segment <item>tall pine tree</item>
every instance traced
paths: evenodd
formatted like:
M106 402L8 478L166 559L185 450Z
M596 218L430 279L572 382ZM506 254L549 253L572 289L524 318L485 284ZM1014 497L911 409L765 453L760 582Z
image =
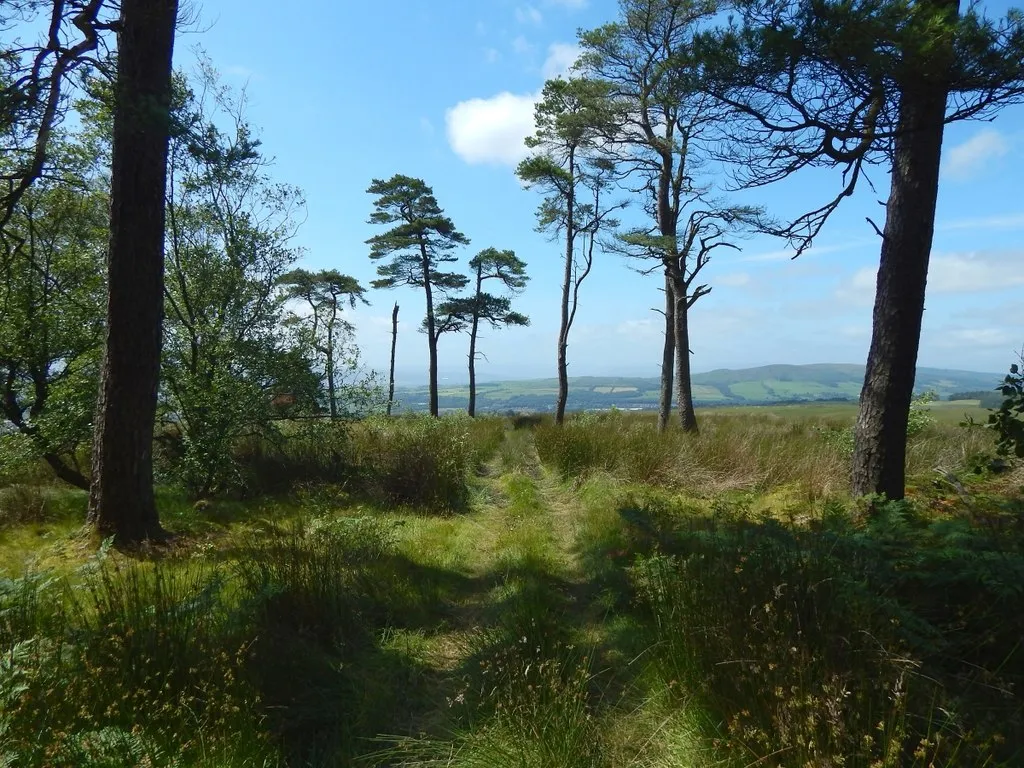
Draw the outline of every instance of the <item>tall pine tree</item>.
M389 260L377 267L379 278L371 283L374 288L392 288L410 286L424 289L426 312L424 321L429 345L429 395L431 416L438 416L438 365L435 293L443 297L464 287L469 279L458 273L440 271L438 266L458 260L453 252L458 248L469 244L469 239L456 229L451 219L445 216L430 187L423 180L402 175L396 175L387 180L373 180L367 191L376 197L369 223L392 227L369 239L370 258L375 261Z

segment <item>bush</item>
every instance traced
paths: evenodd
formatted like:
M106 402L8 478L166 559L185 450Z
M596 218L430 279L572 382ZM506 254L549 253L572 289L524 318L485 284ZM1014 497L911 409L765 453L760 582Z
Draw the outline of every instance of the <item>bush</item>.
M809 527L787 526L770 519L755 520L741 509L721 508L716 516L681 514L669 519L660 508L642 517L658 530L659 552L641 558L630 574L649 617L666 679L695 694L724 724L720 737L737 750L754 748L754 755L784 754L791 765L908 766L1014 765L1024 734L1024 720L1016 690L1024 681L1019 639L1024 633L1024 557L1020 538L991 535L959 520L928 521L904 504L886 504L878 517L857 528L841 506L829 506L822 522Z
M242 756L261 745L256 733L258 700L241 675L249 646L239 638L221 596L222 582L193 565L173 570L164 565L117 565L103 554L74 578L74 582L30 576L0 591L0 656L3 660L0 682L0 763L62 766L119 765L138 760L138 764L169 765L202 755Z
M441 511L457 511L465 508L469 498L469 476L480 460L488 441L485 434L477 441L473 441L468 418L448 417L439 419L422 416L411 416L397 419L371 418L353 426L350 436L350 460L355 469L359 491L375 501L389 505L405 505Z

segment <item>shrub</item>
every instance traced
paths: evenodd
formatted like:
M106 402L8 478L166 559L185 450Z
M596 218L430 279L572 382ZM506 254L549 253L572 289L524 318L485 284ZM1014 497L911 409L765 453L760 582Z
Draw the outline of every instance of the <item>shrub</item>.
M0 721L0 756L19 763L61 766L122 764L117 759L149 760L155 765L170 765L187 756L230 754L241 740L251 749L260 744L255 732L257 699L241 674L249 648L236 633L221 596L222 582L193 565L172 569L165 565L118 565L102 555L74 578L74 588L65 580L25 580L6 596L16 595L14 615L4 610L8 628L0 636L4 669L0 677L0 698L4 699Z
M411 416L397 419L372 418L355 425L351 433L351 461L355 467L360 490L375 501L390 505L406 505L442 511L452 511L464 509L469 499L468 481L487 441L486 436L474 445L468 418Z
M999 389L1004 400L997 410L988 417L988 424L996 431L998 451L1002 455L1013 455L1024 458L1024 372L1018 364L1013 364Z
M723 719L723 737L733 748L754 749L755 756L787 754L786 765L943 766L1013 764L1024 729L1019 703L1011 693L1024 679L1018 644L1022 632L1024 562L1019 541L1000 540L961 521L927 521L906 504L886 504L878 517L857 528L839 505L829 507L821 523L809 528L750 518L743 510L723 509L714 517L682 513L667 521L663 509L644 517L659 529L659 552L641 558L631 572L633 584L649 614L666 681L675 681Z

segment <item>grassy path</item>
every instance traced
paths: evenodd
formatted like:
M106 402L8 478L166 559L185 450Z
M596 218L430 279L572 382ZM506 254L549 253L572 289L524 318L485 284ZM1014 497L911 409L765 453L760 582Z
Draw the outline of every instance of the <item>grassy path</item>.
M551 475L539 462L530 430L509 431L498 455L481 471L471 513L456 517L406 518L399 550L420 566L447 572L457 586L440 595L443 619L435 630L420 636L419 658L431 671L421 693L422 704L407 730L425 735L384 757L381 765L512 766L519 768L591 768L619 766L695 766L692 731L661 693L653 693L636 649L636 629L627 618L611 616L614 600L598 575L587 570L581 548L588 513L577 494Z

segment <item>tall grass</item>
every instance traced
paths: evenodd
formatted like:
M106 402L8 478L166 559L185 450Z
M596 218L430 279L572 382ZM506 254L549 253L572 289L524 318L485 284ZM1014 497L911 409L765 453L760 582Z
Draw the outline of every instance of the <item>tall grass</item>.
M243 681L249 644L238 634L222 596L223 582L195 564L172 570L160 565L117 564L102 556L70 580L29 575L9 582L0 591L0 701L0 763L63 766L135 764L172 765L187 757L194 765L209 760L237 766L264 747L258 734L258 699Z
M907 766L1015 766L1024 755L1024 713L1014 692L1024 681L1022 650L1024 594L1013 585L1024 577L1024 554L1019 537L993 536L961 521L931 522L906 505L891 505L869 522L856 527L843 509L833 504L822 521L808 528L750 516L743 510L720 508L718 515L696 515L692 510L666 516L664 505L653 509L646 522L658 531L657 551L643 556L630 571L632 583L648 613L665 677L683 697L692 697L721 720L717 735L741 763L768 760L784 765Z
M289 426L276 441L254 439L239 445L237 461L242 465L247 494L285 493L310 484L331 484L341 486L350 494L384 505L417 507L435 511L457 511L465 509L469 495L469 479L499 448L506 428L503 419L487 417L475 419L454 415L438 419L422 416L406 416L392 419L374 417L356 422L312 421Z
M582 414L572 417L561 427L544 423L535 428L537 450L543 462L555 468L566 480L602 470L626 481L656 485L706 495L732 490L764 492L787 486L796 487L812 499L844 492L849 482L849 456L843 445L828 436L842 426L809 418L786 418L770 413L707 413L702 417L700 434L692 435L674 429L658 434L650 417L613 411L605 414ZM981 430L965 430L953 425L932 424L910 439L908 447L908 471L913 474L928 472L941 465L949 469L961 466L968 457L992 448L991 435Z

